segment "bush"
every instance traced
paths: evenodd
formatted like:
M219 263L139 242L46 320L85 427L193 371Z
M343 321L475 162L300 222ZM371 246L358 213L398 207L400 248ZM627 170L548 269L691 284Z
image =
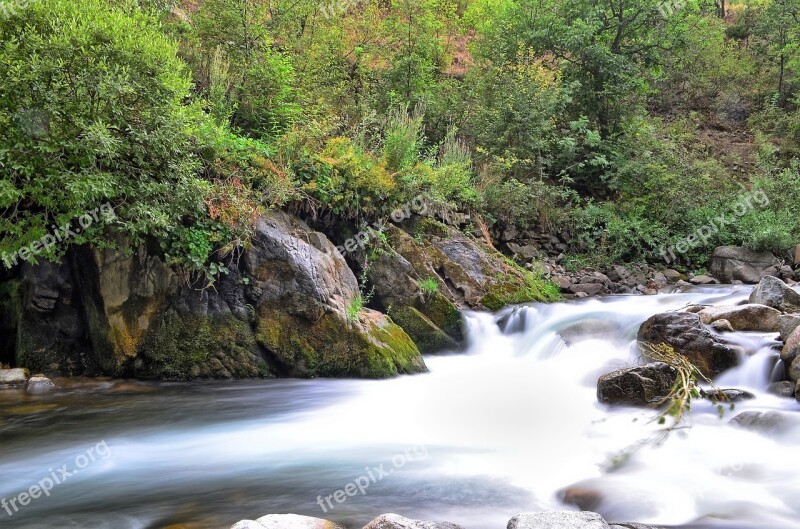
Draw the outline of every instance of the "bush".
M43 236L54 225L62 226L110 199L116 207L116 225L136 239L150 233L167 238L186 215L202 213L209 185L197 176L200 161L194 152L193 134L204 118L197 105L189 103L190 75L176 56L176 46L160 33L157 21L135 8L111 7L105 0L39 0L9 17L0 18L0 122L0 165L3 169L0 190L0 250L13 251ZM95 225L69 241L103 243L103 226ZM63 245L46 256L55 257L64 250Z

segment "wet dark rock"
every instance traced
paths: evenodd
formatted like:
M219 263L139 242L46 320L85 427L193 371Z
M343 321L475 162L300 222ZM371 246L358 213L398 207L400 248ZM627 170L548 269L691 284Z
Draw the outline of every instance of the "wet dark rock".
M685 312L669 312L655 315L651 317L642 324L637 335L637 340L641 343L659 344L663 343L673 347L676 352L683 355L708 377L713 377L738 364L738 357L736 351L719 337L714 335L701 321L699 315Z
M720 402L737 402L745 400L750 400L755 398L755 395L746 391L738 389L721 389L713 391L705 391L703 397Z
M597 394L599 402L606 404L617 405L646 406L658 405L670 392L675 383L678 374L675 368L665 363L655 362L642 366L617 370L600 377L597 384Z
M592 488L576 485L563 490L559 494L562 501L568 505L573 505L584 511L592 511L598 509L604 499L602 493Z

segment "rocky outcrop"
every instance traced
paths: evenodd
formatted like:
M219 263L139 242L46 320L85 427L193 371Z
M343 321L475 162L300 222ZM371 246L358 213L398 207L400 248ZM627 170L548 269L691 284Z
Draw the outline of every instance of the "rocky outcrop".
M453 350L458 348L463 339L462 318L459 310L446 294L447 288L443 280L431 270L426 271L431 275L423 276L417 271L406 258L390 248L385 250L368 266L368 277L375 290L375 300L381 310L390 313L390 317L405 330L423 353L434 353L443 350Z
M18 277L1 287L15 292L14 316L2 321L15 321L15 363L44 373L97 374L175 380L197 378L237 378L259 376L338 376L383 377L426 370L420 352L405 332L384 315L361 307L358 281L330 240L287 213L272 212L259 219L251 245L228 266L229 274L221 276L212 288L192 288L186 277L178 277L160 258L157 246L142 245L128 255L118 251L83 248L72 249L62 265L23 266Z
M395 252L407 261L420 279L433 279L441 288L441 292L458 307L496 310L510 304L553 299L558 297L557 287L544 281L540 281L530 272L526 272L480 241L467 236L455 229L428 218L419 218L408 224L405 231L391 226L387 231L389 243Z
M233 525L230 529L344 529L343 526L327 520L311 517L292 514L272 514L261 517L257 520L243 520Z
M712 258L710 268L711 275L724 283L731 283L738 280L744 283L756 284L765 277L778 274L781 261L769 252L759 252L742 247L728 246L722 246L715 249Z
M363 529L463 529L462 526L448 522L438 522L414 520L406 518L397 514L390 513L384 514L376 518L367 524Z
M599 402L611 405L652 406L660 404L669 394L677 379L677 370L668 364L660 362L655 362L642 366L617 370L600 377L597 384L597 395Z
M708 377L713 377L738 364L738 357L736 351L730 346L704 326L698 314L682 312L670 312L655 315L646 320L640 327L637 337L638 342L657 344L664 343L674 348L676 352L683 355Z
M753 304L734 306L706 307L698 313L702 322L707 325L720 320L726 320L735 331L745 331L778 332L780 311L763 305Z
M800 294L791 288L779 278L771 276L762 278L750 295L749 300L750 304L758 304L765 305L783 312L800 312Z

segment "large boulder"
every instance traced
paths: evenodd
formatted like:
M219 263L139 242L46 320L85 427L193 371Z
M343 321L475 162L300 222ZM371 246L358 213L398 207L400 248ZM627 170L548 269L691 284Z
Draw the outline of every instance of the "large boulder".
M659 344L663 343L673 347L676 352L683 355L699 369L706 376L713 377L738 364L738 355L734 349L704 326L698 314L682 312L670 312L653 315L641 325L637 335L638 342L643 343Z
M768 306L783 312L800 312L800 294L788 286L781 279L771 276L767 276L762 279L754 289L749 297L749 302Z
M736 280L752 284L758 283L762 278L777 272L777 268L782 262L769 252L759 252L742 247L728 246L722 246L715 249L711 260L710 271L713 276L724 283L731 283Z
M726 320L734 330L747 331L778 332L780 311L764 305L754 304L747 304L743 305L715 307L706 307L698 313L702 322L707 325L719 320Z
M642 366L617 370L600 377L597 384L597 396L600 403L615 405L650 406L659 404L669 394L677 379L677 370L668 364L660 362L655 362Z
M414 520L406 518L397 514L389 513L380 516L374 519L366 525L363 529L463 529L462 526L448 522L438 522Z
M244 257L244 274L250 280L244 292L255 308L255 334L257 342L270 353L282 374L294 376L334 376L385 377L425 371L425 365L417 347L405 332L381 313L363 308L358 282L342 256L323 234L313 231L304 223L284 213L274 213L258 222L252 248Z
M508 522L507 529L609 529L609 525L599 514L586 511L580 512L544 512L522 513L514 517Z
M344 529L343 526L327 520L311 517L293 514L272 514L261 517L257 520L243 520L233 525L230 529Z

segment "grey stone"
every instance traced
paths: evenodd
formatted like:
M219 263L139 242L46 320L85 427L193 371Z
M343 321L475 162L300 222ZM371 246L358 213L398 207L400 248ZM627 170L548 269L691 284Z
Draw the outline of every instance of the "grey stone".
M787 416L781 413L772 411L763 412L757 411L747 411L739 414L730 420L729 424L750 430L757 431L763 433L779 433L786 430L791 425Z
M271 514L262 517L255 521L249 520L243 520L233 525L230 529L344 529L343 526L327 520L311 517L293 514Z
M508 522L507 529L609 529L609 525L599 514L586 511L580 512L544 512L522 513L514 517Z
M762 279L754 289L749 297L749 302L768 306L783 312L800 312L800 294L785 284L782 280L772 276L767 276Z
M662 272L669 283L674 283L680 280L686 280L686 276L683 274L673 269L666 269Z
M742 247L728 246L721 246L714 250L710 267L711 275L724 283L729 283L736 279L744 282L753 284L757 283L771 271L776 271L780 262L775 256L768 252L759 252Z
M795 388L796 384L791 381L779 381L769 385L767 391L772 394L783 397L794 397L795 393Z
M782 341L786 342L796 328L800 327L800 315L790 314L786 314L779 316L778 323L780 338Z
M390 513L379 516L367 524L363 529L463 529L463 526L448 522L438 522L414 520L406 518L397 514Z
M723 319L728 320L733 329L740 331L752 331L775 332L779 331L779 320L780 312L773 308L757 304L744 304L746 305L715 307L708 307L699 312L702 323L709 324L717 320Z
M690 283L697 285L701 285L714 284L720 282L713 277L706 275L699 275L690 279Z
M711 328L718 332L734 332L735 330L727 319L720 319L714 321L709 324Z

